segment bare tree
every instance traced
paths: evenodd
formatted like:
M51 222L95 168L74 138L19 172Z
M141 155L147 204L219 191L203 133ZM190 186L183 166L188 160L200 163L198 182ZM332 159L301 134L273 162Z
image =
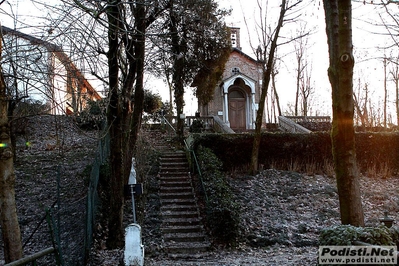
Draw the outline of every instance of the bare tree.
M113 1L86 1L76 0L72 1L63 1L64 6L56 9L61 14L53 23L64 27L55 29L53 34L69 38L67 42L88 60L93 74L106 84L109 103L107 117L111 151L109 162L111 170L108 187L109 211L107 216L109 233L108 242L108 247L113 248L122 246L124 233L122 224L124 199L123 188L127 181L137 138L140 128L143 109L144 91L143 75L146 66L151 67L157 63L146 62L146 44L150 41L158 41L155 45L161 51L166 50L170 53L162 58L169 61L166 65L172 79L171 84L174 90L178 117L182 112L184 103L183 99L184 87L192 78L202 68L198 62L204 63L212 61L215 49L222 44L221 39L212 30L219 26L220 16L211 14L215 7L215 3L211 0L195 1L165 0L166 1L144 0L129 2L119 0ZM90 60L95 57L104 59L103 64L106 70L102 72L95 72L101 67L96 67L95 60ZM183 130L184 120L179 119L179 132ZM81 40L85 40L86 48L79 46ZM199 44L195 47L191 45L195 39ZM199 21L204 26L200 32ZM201 51L203 58L196 57ZM192 57L198 60L187 60ZM206 37L199 41L199 37Z
M8 117L10 98L7 92L2 70L0 65L0 143L1 141L0 153L0 219L2 235L4 245L5 261L7 263L22 258L23 253L21 236L16 209L15 194L14 186L15 186L14 158L13 153L16 151L12 149L11 140L11 132ZM0 40L0 58L1 60L2 48L2 43ZM0 30L0 39L2 39L2 35Z
M309 115L309 111L311 104L311 97L314 93L314 87L312 86L311 77L312 68L309 69L309 65L306 65L303 75L301 78L300 83L300 90L302 113L303 116L307 116Z
M58 14L49 26L53 34L64 41L74 54L83 56L92 73L107 86L108 99L107 120L110 139L110 150L109 164L111 169L109 179L105 180L108 184L107 194L109 211L107 216L109 233L107 243L109 248L123 247L124 241L123 217L124 195L124 186L127 182L137 139L140 128L144 103L144 95L145 39L147 29L162 13L168 7L168 2L140 0L133 2L128 2L119 0L113 1L63 1L63 6L51 6L54 13Z
M280 100L277 89L276 82L276 78L279 72L277 69L276 64L277 66L277 60L275 60L273 68L274 69L271 74L272 90L273 88L274 94L275 105L272 105L277 107L277 115L280 116L282 115L281 105L280 104ZM277 119L274 120L277 121Z
M307 47L308 43L308 39L307 37L303 37L298 39L294 41L295 54L296 58L296 89L295 100L294 111L295 111L294 115L297 116L299 115L299 108L301 92L303 96L304 82L304 73L308 65L306 54ZM304 27L300 29L299 33L301 34L305 29Z
M397 120L396 121L397 126L399 126L399 56L392 61L391 68L389 72L389 73L391 76L395 86L395 107Z
M369 110L368 112L369 96L368 98L369 93L368 84L364 84L364 90L359 78L358 90L353 95L354 99L355 117L359 120L360 118L360 125L364 128L368 126L369 126Z
M356 226L364 226L364 218L358 176L358 171L356 163L355 137L353 121L354 112L353 89L353 71L354 63L352 37L352 9L350 0L323 0L324 5L326 24L326 30L328 42L330 63L328 71L328 74L332 89L333 119L332 131L331 134L336 178L339 197L341 220L342 224L350 224Z
M385 55L383 59L384 73L384 87L383 85L384 90L384 94L383 109L383 124L384 128L387 128L387 104L388 98L387 81L387 66L388 62L386 57Z
M291 10L303 1L294 1L293 5L289 0L281 0L280 11L277 24L275 28L269 36L267 33L263 23L263 19L262 17L261 30L261 44L257 51L258 61L264 62L263 67L261 93L259 103L259 107L257 111L255 126L254 138L251 156L251 161L250 172L255 173L258 169L258 161L261 137L261 132L263 117L265 109L265 102L272 74L276 51L281 30L285 22L291 21L286 16L288 11ZM258 1L259 8L262 4ZM259 11L263 11L261 7Z

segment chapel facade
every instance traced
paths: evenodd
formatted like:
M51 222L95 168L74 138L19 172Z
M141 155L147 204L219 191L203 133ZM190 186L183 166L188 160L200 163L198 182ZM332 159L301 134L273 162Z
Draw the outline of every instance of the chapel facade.
M199 105L199 111L201 115L208 116L219 116L222 121L235 131L243 131L255 128L256 114L260 97L260 88L262 81L262 66L260 62L241 51L240 42L240 28L231 28L231 38L232 50L228 60L226 63L222 79L218 87L215 88L213 100L206 105Z

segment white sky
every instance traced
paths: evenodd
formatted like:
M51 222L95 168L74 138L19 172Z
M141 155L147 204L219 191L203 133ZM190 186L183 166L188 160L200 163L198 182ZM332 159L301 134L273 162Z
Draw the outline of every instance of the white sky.
M324 9L316 3L319 1L311 1L314 3L307 6L306 9L302 10L299 19L308 23L307 27L309 30L313 28L316 30L309 41L313 47L307 52L310 53L309 59L313 69L318 71L312 79L315 83L316 90L315 95L318 99L318 115L325 115L330 114L330 98L330 87L326 73L328 66L327 42L324 24ZM226 19L227 24L233 26L240 27L241 35L241 45L243 52L253 56L253 50L250 45L250 42L255 48L258 46L257 35L260 14L257 0L236 0L232 6L232 1L226 0L218 0L220 7L229 8L233 9L231 16ZM283 111L287 111L287 107L288 103L293 103L295 99L296 83L295 56L292 43L278 47L278 56L283 57L277 77L277 82L276 86L279 94ZM271 26L276 22L280 10L279 5L281 1L273 0L275 1L268 1L270 10L267 21ZM281 36L289 38L290 36L295 35L296 29L300 23L290 23L282 29ZM267 1L259 1L264 4Z
M390 40L379 35L370 34L370 31L382 30L365 23L364 21L374 17L376 22L380 22L376 11L376 7L372 5L353 2L353 35L354 51L356 63L355 68L355 74L361 78L362 84L368 83L373 92L372 96L377 106L382 104L383 64L380 58L385 52L375 47L386 43ZM311 2L300 14L299 19L308 21L309 27L316 27L316 31L309 42L313 44L309 51L309 59L313 67L312 79L316 90L315 95L317 103L316 107L318 115L331 114L331 107L330 86L327 75L328 62L327 43L325 31L324 13L322 1L316 0ZM256 48L258 44L256 36L256 24L260 16L257 4L258 0L217 0L221 8L233 8L232 14L226 20L227 24L241 28L241 44L243 52L253 56L252 50L249 44L251 42ZM13 27L12 18L4 13L11 14L10 7L14 11L13 15L17 15L19 20L18 28L24 28L24 24L29 25L43 25L37 15L41 13L45 16L52 16L44 10L42 5L33 4L31 0L9 0L0 5L0 22L6 26ZM277 87L282 103L283 110L287 110L287 105L294 101L296 85L295 80L295 60L292 45L287 45L279 49L279 55L290 54L283 57L284 61L280 67L280 72L277 78ZM162 81L148 80L148 87L161 94L166 101L170 98L165 85ZM271 18L278 15L280 0L265 1L259 0L263 3L268 2L272 10L269 14L268 24L276 22ZM191 116L197 110L195 96L187 95L185 113ZM287 36L295 32L295 24L289 24L289 27L283 27L282 35ZM392 82L388 84L391 92L390 99L393 109L393 86ZM354 77L354 90L358 85L357 77ZM55 2L58 0L49 0L44 3Z

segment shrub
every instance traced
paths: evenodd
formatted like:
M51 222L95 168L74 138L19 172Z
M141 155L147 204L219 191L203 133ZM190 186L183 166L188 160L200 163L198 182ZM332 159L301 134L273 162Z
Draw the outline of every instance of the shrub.
M96 101L88 100L86 108L81 112L79 114L76 119L77 123L80 128L87 129L102 129L105 123L106 117L106 101L104 100Z
M370 244L380 246L392 246L396 244L398 239L399 233L398 228L389 228L383 225L376 227L357 227L350 225L340 225L331 227L322 230L319 239L319 246L352 246L354 241L361 241Z
M28 123L28 117L36 115L40 115L48 113L49 106L48 106L40 101L36 100L29 99L25 99L24 101L19 102L15 104L11 104L11 108L15 108L13 111L11 120L13 133L18 134L25 134Z
M196 119L194 119L189 129L189 132L194 133L201 133L204 128L204 122L202 120Z
M205 206L207 215L207 225L215 238L223 243L235 246L237 240L239 229L239 206L234 200L233 193L222 171L222 163L210 149L199 146L197 152L205 188L208 198Z
M319 245L328 245L337 246L352 245L352 241L361 241L369 244L386 246L390 246L395 244L393 240L394 235L394 231L383 225L376 227L357 227L350 225L340 225L322 229L319 240Z

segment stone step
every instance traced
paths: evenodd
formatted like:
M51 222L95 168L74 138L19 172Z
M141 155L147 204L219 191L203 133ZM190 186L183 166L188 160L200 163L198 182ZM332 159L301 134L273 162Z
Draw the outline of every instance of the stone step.
M160 163L161 170L164 169L188 169L188 165L189 166L187 162L170 162L166 163Z
M160 208L162 219L161 229L165 243L165 250L170 258L186 258L188 259L196 257L201 258L205 252L209 249L210 245L205 232L199 212L191 180L188 162L185 151L165 151L161 154L159 178L160 190L159 194L161 207Z
M160 165L163 166L167 166L173 164L179 165L188 166L188 163L186 158L161 158L160 161Z
M202 242L206 241L206 236L202 233L194 232L190 232L186 233L168 233L164 234L164 238L165 242L179 243L196 242Z
M167 234L170 233L188 233L203 232L203 228L202 226L194 225L189 225L185 226L168 226L164 227L161 229L163 233Z
M173 181L173 179L181 178L179 179L184 180L190 180L189 175L188 177L188 172L160 172L159 175L160 175L159 178L161 180L166 180Z
M191 186L191 178L186 174L184 175L162 175L164 176L159 175L158 180L160 181L160 185L163 185L168 186L168 183L175 185L178 185L178 183L190 183ZM182 184L180 185L184 185L186 184Z
M187 186L191 187L191 183L188 178L183 179L182 181L180 177L174 180L172 179L162 178L160 184L160 189L166 188L183 187L187 187Z
M197 253L200 253L205 252L209 249L210 245L210 244L206 242L192 243L186 243L182 242L184 243L172 243L166 246L166 248L168 251L170 256L173 257L172 253L173 254L188 254L192 256L193 255Z
M187 158L185 154L181 155L174 155L168 156L162 155L160 158L160 162L162 163L177 162L188 163Z
M197 205L194 204L190 205L179 205L172 204L168 205L165 205L160 207L161 212L181 212L194 211L198 213L198 209Z
M191 205L195 205L196 203L195 199L194 198L186 199L166 199L160 198L160 201L161 205L167 206L170 205L186 205L184 206Z
M210 255L206 252L204 252L198 251L200 252L192 253L169 253L168 256L171 259L175 260L194 261L202 261L205 263L207 262L206 258ZM199 263L198 265L200 265Z
M194 210L184 211L175 211L165 210L167 211L162 211L162 217L167 219L172 218L198 218L198 212Z
M180 176L188 176L190 172L189 171L187 168L179 168L175 167L177 168L161 168L159 173L161 177L164 176L175 176L173 175Z
M196 217L197 218L163 218L163 224L161 227L161 228L165 227L174 226L200 226L201 224L201 223L200 219Z
M166 163L160 163L161 171L172 169L187 169L188 171L188 166L189 166L187 162L170 162Z
M180 161L184 161L184 159L187 163L187 158L186 153L170 153L168 154L162 154L160 158L161 162L164 161L175 161L173 160Z
M192 199L193 197L193 193L191 192L180 192L176 193L159 193L160 198L163 199Z
M168 159L178 158L182 158L186 159L186 153L182 151L180 152L165 152L161 154L161 160Z
M190 183L187 183L187 185L174 186L170 186L160 187L160 192L163 193L192 193L193 191L193 190Z

